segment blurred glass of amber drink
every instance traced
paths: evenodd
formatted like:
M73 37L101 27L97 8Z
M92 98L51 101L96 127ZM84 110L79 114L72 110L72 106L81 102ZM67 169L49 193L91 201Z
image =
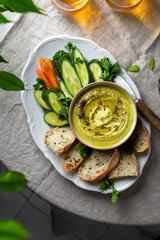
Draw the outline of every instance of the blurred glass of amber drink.
M138 7L138 6L142 0L106 0L107 3L115 10L121 12L128 12L136 7Z
M80 9L85 6L88 1L89 0L52 0L52 1L60 10L68 12L73 12Z

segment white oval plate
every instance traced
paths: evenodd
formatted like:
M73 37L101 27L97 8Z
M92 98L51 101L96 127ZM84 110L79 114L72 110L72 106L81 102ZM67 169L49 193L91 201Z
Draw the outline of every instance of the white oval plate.
M67 35L61 35L48 38L43 41L36 47L34 51L30 53L28 60L23 70L22 75L22 79L24 83L26 89L32 89L36 81L37 76L36 69L39 65L39 56L52 59L53 55L59 50L66 50L65 46L70 42L78 47L87 61L96 58L100 59L104 57L108 57L112 63L112 64L116 62L115 58L107 51L99 46L94 42L88 39L81 38ZM46 111L38 104L34 97L33 91L23 91L21 95L23 105L27 115L27 119L30 129L33 138L38 147L61 175L72 182L79 187L83 189L97 192L108 193L112 192L111 188L104 190L99 190L96 183L92 183L86 182L79 178L77 174L77 170L73 170L72 172L64 172L61 167L61 156L57 156L49 149L44 145L43 141L45 132L51 129L49 125L44 122L43 117ZM130 177L132 178L120 179L114 181L115 188L120 192L128 188L135 183L138 177ZM140 168L140 176L142 173L143 168L149 157L151 148L143 153L137 153L137 158L139 162ZM119 73L129 84L138 98L140 98L140 94L135 84L127 74L125 70L121 68ZM146 120L140 116L150 136L151 132L150 124Z

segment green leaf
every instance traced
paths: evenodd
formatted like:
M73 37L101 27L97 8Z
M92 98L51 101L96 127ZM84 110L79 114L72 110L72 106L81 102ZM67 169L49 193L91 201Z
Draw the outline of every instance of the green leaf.
M70 50L73 48L73 44L70 42L69 42L66 47L67 48Z
M9 7L12 11L22 13L30 12L34 12L42 14L42 13L39 7L36 6L32 1L33 0L0 0L0 4L4 5L5 7Z
M120 192L116 190L114 186L113 181L107 178L104 179L100 181L99 181L97 185L98 185L98 189L100 189L104 190L109 187L111 186L112 188L112 194L110 202L113 203L115 203L118 199L120 195Z
M133 65L129 67L128 70L128 71L135 72L139 71L140 69L141 68L137 65Z
M11 91L19 91L24 90L24 83L19 78L12 74L8 72L2 71L0 71L0 88L4 89L2 90Z
M34 90L39 90L45 87L45 83L42 79L38 78L36 79L37 83L33 85Z
M21 223L13 220L8 220L0 219L0 239L3 240L22 240L27 238L30 237L30 234Z
M7 61L0 55L0 64L2 62L6 63L10 63Z
M129 154L132 154L137 152L137 151L133 146L133 145L132 141L129 140L123 144L124 151Z
M111 184L111 180L108 180L107 178L105 179L104 179L98 182L98 189L103 189L104 190L110 186Z
M53 86L49 88L51 90L57 93L58 91L59 93L60 89L59 87L53 87Z
M117 72L118 71L120 67L118 62L117 62L113 65L112 65L110 73L110 75Z
M0 24L3 24L13 22L11 21L6 18L0 13Z
M107 74L109 72L111 65L110 60L108 58L104 58L100 60L102 61L100 62L102 67L106 70Z
M1 4L0 7L0 12L10 11L10 8L7 7Z
M108 73L105 69L104 71L100 76L100 78L104 80L105 81L107 81L109 77L109 71Z
M26 187L28 181L26 179L24 175L18 172L8 172L6 173L5 173L1 175L0 176L0 188L4 190L4 191L11 192L18 192L22 190Z
M79 64L77 63L82 64L84 63L84 60L79 57L77 57L75 63L75 64Z
M66 98L64 94L60 91L56 94L57 96L57 100L65 100Z
M152 57L149 62L148 65L151 70L153 70L155 67L155 61L153 57Z
M114 202L115 204L118 199L119 199L120 193L116 190L117 191L113 191L112 196L110 202L114 204Z
M82 143L80 141L76 146L79 151L80 151L80 154L82 158L86 158L90 155L91 151L91 149Z

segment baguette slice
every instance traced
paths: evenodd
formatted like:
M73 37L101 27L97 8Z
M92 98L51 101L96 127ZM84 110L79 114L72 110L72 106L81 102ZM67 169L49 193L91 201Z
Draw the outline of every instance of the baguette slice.
M109 179L113 179L118 178L132 176L138 176L139 174L139 165L137 160L134 154L130 154L123 152L125 151L120 151L120 160L118 164L113 170L109 172L108 177Z
M149 148L150 144L150 141L148 133L143 124L142 120L139 118L138 118L136 127L131 137L131 141L133 145L133 146L137 151L138 152L142 152Z
M79 151L76 146L77 145L77 141L75 141L73 145L63 154L62 161L62 169L65 171L70 171L74 169L80 165L80 163L85 159L83 158L82 158Z
M46 145L48 147L54 152L58 155L62 153L71 147L71 146L75 140L75 137L71 130L69 126L64 126L66 127L57 127L50 130L45 134L44 142Z
M104 178L107 174L109 172L118 164L119 160L119 151L116 149L112 150L103 151L93 150L91 154L81 165L78 172L78 176L84 180L87 181L99 181Z

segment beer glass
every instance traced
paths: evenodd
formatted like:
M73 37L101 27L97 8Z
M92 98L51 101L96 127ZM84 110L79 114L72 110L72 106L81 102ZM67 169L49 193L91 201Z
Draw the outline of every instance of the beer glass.
M115 10L121 12L128 12L138 6L142 0L106 0L107 3Z
M58 8L63 11L66 12L73 12L78 10L85 6L87 4L88 0L52 0L52 1L57 7Z

